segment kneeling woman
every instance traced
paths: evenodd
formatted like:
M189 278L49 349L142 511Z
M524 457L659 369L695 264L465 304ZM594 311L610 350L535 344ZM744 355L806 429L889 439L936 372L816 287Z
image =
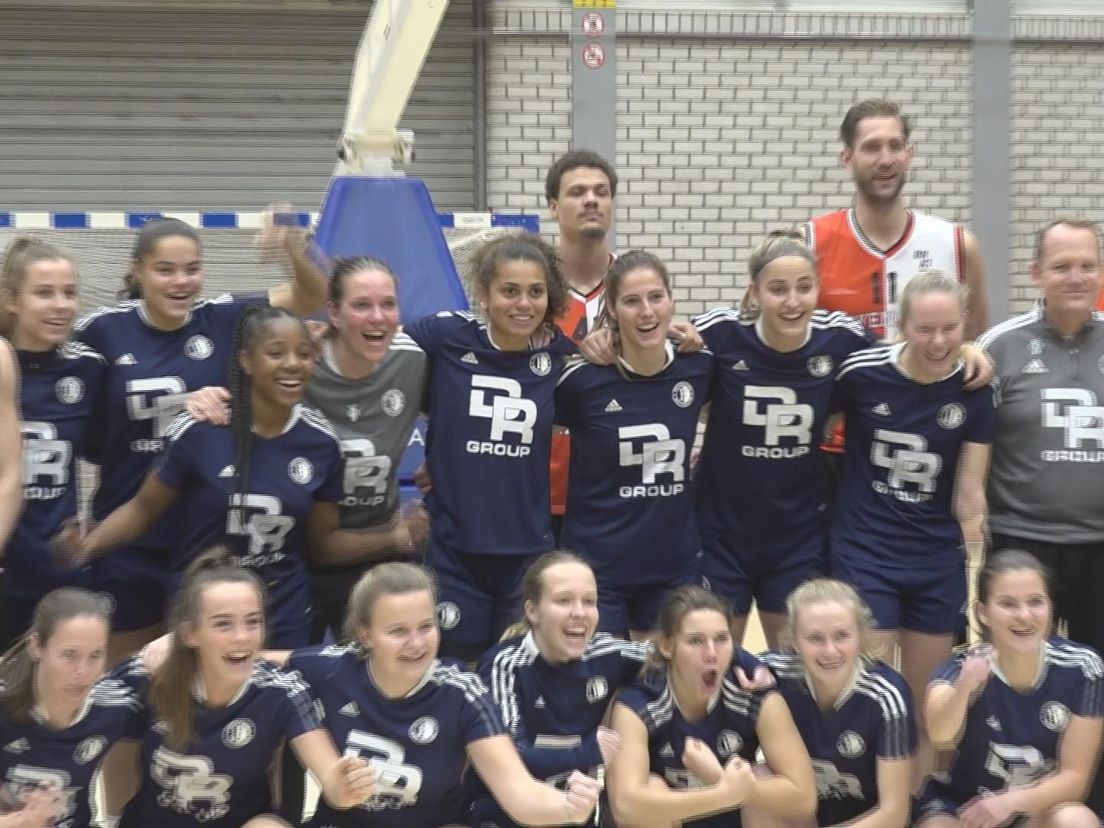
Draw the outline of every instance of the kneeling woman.
M404 563L383 563L364 575L352 592L345 632L354 644L294 651L287 664L302 673L315 689L325 710L327 727L346 753L369 759L376 776L376 793L359 808L343 814L322 802L309 825L352 827L369 823L380 828L425 828L468 821L468 803L463 794L462 776L469 761L511 819L521 824L550 825L584 822L595 809L599 783L576 771L568 775L565 792L539 782L528 773L499 717L489 692L477 675L437 662L439 635L435 614L435 592L431 574L421 567Z
M0 828L35 828L54 825L70 828L88 828L91 824L91 786L107 749L120 738L136 738L141 724L143 704L136 690L114 676L102 678L107 656L110 625L107 599L82 589L63 587L46 594L34 609L28 633L0 660L0 746L0 812Z
M978 576L976 614L988 644L957 656L937 671L926 698L926 720L929 736L936 747L958 749L947 779L931 780L919 799L919 809L913 823L923 828L987 828L1014 823L1023 828L1097 828L1100 820L1082 803L1093 775L1104 726L1104 664L1094 650L1051 635L1052 607L1046 572L1036 558L1022 551L1003 551L990 555Z
M693 822L704 825L740 826L739 809L748 806L766 814L791 819L807 818L815 811L816 793L808 756L782 697L775 692L758 693L741 690L735 677L737 649L733 642L731 613L717 596L699 587L682 587L670 595L660 614L656 667L620 696L612 712L612 727L621 737L621 751L608 768L607 780L611 807L618 823L636 827ZM751 764L761 746L770 772L757 778Z
M141 789L123 812L120 828L204 826L232 828L286 825L274 816L269 771L278 748L286 739L300 762L316 776L327 799L343 809L365 800L372 792L374 774L365 761L353 757L339 758L331 739L321 724L313 695L301 677L255 659L265 637L263 586L254 573L229 565L221 550L204 553L193 565L176 602L169 653L152 677L137 659L119 669L130 684L148 697L151 715L142 732Z
M830 579L815 579L800 585L788 598L788 623L793 652L768 653L763 660L776 673L778 690L786 701L812 760L819 802L815 826L836 826L844 823L865 828L900 828L908 822L911 778L916 739L911 695L902 676L870 655L870 611L850 585Z

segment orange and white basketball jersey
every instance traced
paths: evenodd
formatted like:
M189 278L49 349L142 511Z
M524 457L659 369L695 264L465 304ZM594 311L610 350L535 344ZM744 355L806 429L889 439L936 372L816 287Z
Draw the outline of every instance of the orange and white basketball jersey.
M896 334L899 298L908 280L921 271L932 269L942 270L961 282L965 277L963 229L949 221L909 210L906 228L900 239L888 250L880 250L865 237L856 219L853 207L813 218L806 226L806 239L817 259L820 276L819 307L831 311L841 311L859 318L865 325L883 336Z

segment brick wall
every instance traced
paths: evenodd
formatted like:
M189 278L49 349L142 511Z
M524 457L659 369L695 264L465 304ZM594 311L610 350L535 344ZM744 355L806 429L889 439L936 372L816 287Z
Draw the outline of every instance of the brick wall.
M913 119L917 154L907 192L912 206L969 225L972 203L972 68L967 17L945 17L946 37L938 40L910 16L880 16L878 26L919 31L924 37L886 41L829 38L800 40L716 36L737 29L743 16L719 14L687 16L697 37L659 36L643 22L618 20L618 167L623 183L618 199L618 248L648 247L670 262L681 312L689 314L737 300L746 281L745 262L750 248L764 232L849 203L851 180L838 165L838 123L847 107L860 98L883 94L898 100ZM1014 310L1024 308L1033 295L1027 275L1033 229L1060 212L1077 212L1104 219L1104 203L1091 189L1104 173L1101 139L1104 135L1104 51L1093 45L1046 46L1027 42L1014 50L1012 247L1008 261L988 265L1012 273ZM507 4L499 4L492 17L512 32L489 42L488 193L491 210L543 211L545 231L555 237L543 203L543 176L548 164L570 144L570 50L557 15L510 15Z

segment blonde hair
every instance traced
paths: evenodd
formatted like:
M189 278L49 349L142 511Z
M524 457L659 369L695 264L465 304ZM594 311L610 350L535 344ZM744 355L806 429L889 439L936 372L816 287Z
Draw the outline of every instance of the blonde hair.
M909 279L903 290L899 301L898 322L899 335L903 338L903 331L911 314L912 304L918 296L936 293L941 293L954 296L958 299L963 315L967 310L968 291L966 287L942 270L928 269L919 272Z
M818 578L804 582L792 591L786 601L787 622L781 637L787 648L795 651L796 629L800 612L809 606L822 603L837 603L849 609L854 619L861 642L860 655L868 661L874 661L880 658L881 650L873 645L871 633L875 626L872 611L851 585L838 580L826 578Z
M436 606L436 582L432 573L423 566L402 562L388 562L377 565L362 575L350 594L344 626L344 635L348 642L359 645L358 630L371 625L373 611L378 599L384 596L424 591L429 593L432 603Z
M19 294L27 275L28 269L35 264L46 261L64 261L70 265L75 279L78 277L77 266L74 258L67 250L34 236L26 235L18 237L9 244L4 254L2 271L0 269L0 293L5 300L12 300ZM10 339L15 328L15 316L4 307L0 307L0 335Z
M527 633L532 628L524 609L525 605L531 602L535 604L539 603L544 591L544 573L552 567L561 564L579 564L592 571L590 565L575 553L565 550L554 550L541 555L529 565L523 577L522 588L522 614L520 619L506 629L500 640L505 640Z
M797 257L806 261L812 269L815 277L819 280L819 274L816 257L805 241L802 233L796 229L772 231L753 248L748 261L749 286L741 300L739 310L744 318L750 320L758 318L759 308L752 305L750 295L751 285L757 282L763 270L777 259L787 257Z

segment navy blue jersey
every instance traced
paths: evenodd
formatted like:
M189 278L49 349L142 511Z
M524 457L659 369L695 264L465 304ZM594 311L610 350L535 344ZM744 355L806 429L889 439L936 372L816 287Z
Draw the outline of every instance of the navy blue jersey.
M563 778L575 769L586 770L602 763L596 735L614 693L637 677L651 649L649 642L630 642L601 633L596 634L588 644L581 659L559 664L550 663L542 657L531 632L502 642L483 655L478 672L489 688L506 727L512 735L524 762L534 777L549 780Z
M306 626L309 609L307 520L315 502L337 502L342 494L343 467L339 443L325 419L311 408L295 406L284 432L272 440L253 434L249 471L249 490L241 509L234 468L236 450L230 428L198 422L187 414L180 415L167 432L168 445L153 471L164 485L179 490L185 519L173 556L173 571L180 575L197 553L216 543L225 543L232 552L234 564L255 570L267 586L270 645L280 647L283 634Z
M428 669L420 685L398 700L383 696L372 679L361 650L351 647L328 646L294 651L288 665L301 672L317 691L326 713L326 723L340 751L370 759L378 774L377 791L365 804L344 812L331 808L323 799L310 825L329 828L352 828L368 824L381 828L433 828L450 823L467 824L467 804L460 781L467 762L467 744L506 733L489 692L477 675L437 661Z
M631 373L624 365L601 366L578 360L564 370L556 389L556 421L570 430L572 445L563 545L583 555L596 569L627 584L666 580L697 567L701 545L694 512L690 470L690 457L700 413L708 398L714 362L709 351L677 356L668 344L668 365L654 376Z
M97 425L101 431L100 484L93 501L93 515L98 521L134 496L157 454L163 449L167 429L176 415L182 411L188 392L207 386L225 386L235 327L246 308L254 304L268 304L265 297L235 298L228 294L197 302L184 326L174 331L161 331L150 324L140 300L125 301L113 308L101 308L76 321L73 336L104 356L108 366L107 379L97 414ZM172 510L131 547L157 552L175 546L179 511Z
M98 425L92 420L107 369L103 357L80 343L68 343L47 352L17 351L21 373L20 400L22 419L24 478L24 508L10 540L3 561L5 572L5 593L25 599L37 599L58 586L85 586L87 579L85 572L64 569L54 563L49 547L62 522L77 515L77 456L85 453Z
M722 765L735 755L753 763L759 744L756 729L764 694L741 690L733 671L740 654L736 655L732 666L725 673L720 691L709 703L705 717L697 722L688 722L679 710L665 672L650 673L621 693L617 700L637 715L647 731L651 773L658 775L673 789L686 789L700 786L700 782L681 764L686 738L696 738L712 748ZM716 827L740 825L739 811L729 811L721 814L684 823L688 825Z
M738 310L717 308L693 320L717 362L716 383L696 478L698 517L703 536L722 539L727 547L778 535L779 531L803 533L813 523L827 523L828 491L825 465L817 450L830 412L836 368L851 354L874 343L874 335L853 318L839 312L813 311L806 343L794 352L781 353L765 344L754 322L741 319Z
M557 330L554 339L544 348L513 352L499 350L490 339L486 324L467 312L443 312L403 327L432 360L428 402L430 416L426 439L426 463L434 484L428 499L432 534L442 543L462 553L530 555L549 550L553 544L550 522L548 466L554 415L554 389L566 358L576 347Z
M905 375L899 366L904 343L859 351L841 366L836 384L835 405L845 413L847 446L832 530L832 550L844 549L879 558L893 565L912 565L929 555L960 555L961 531L952 513L952 498L960 452L964 443L990 444L997 424L996 395L992 387L973 391L964 389L962 368L936 383L920 384Z
M811 691L801 657L793 653L771 652L762 658L777 678L777 690L785 700L812 761L818 797L817 825L837 825L854 819L878 805L877 759L898 760L910 758L916 747L916 734L911 695L906 682L898 673L883 663L860 663L852 683L839 697L831 710L822 710Z
M997 670L988 679L982 690L970 705L949 778L932 783L931 787L962 804L985 792L1000 792L1010 787L1030 785L1057 768L1061 738L1072 716L1096 718L1104 716L1104 667L1099 656L1090 648L1056 637L1045 643L1040 674L1033 689L1024 692L1012 689ZM953 683L960 673L966 654L961 654L937 669L933 681Z
M194 687L193 723L194 737L182 750L175 750L164 744L168 725L149 710L142 731L141 759L142 779L138 794L126 805L119 828L185 828L200 824L217 828L238 828L253 817L274 810L268 776L274 753L282 742L322 728L318 706L307 684L294 672L284 671L267 662L256 662L250 676L227 706L214 709L205 705L201 686ZM140 663L133 658L127 665L129 683L148 694L150 677Z
M13 801L29 790L43 787L59 797L62 807L54 828L87 828L91 823L90 801L93 778L107 749L120 738L137 738L141 731L143 703L137 692L113 673L94 685L71 725L58 730L47 726L37 712L33 711L31 723L16 722L0 708L0 801Z

